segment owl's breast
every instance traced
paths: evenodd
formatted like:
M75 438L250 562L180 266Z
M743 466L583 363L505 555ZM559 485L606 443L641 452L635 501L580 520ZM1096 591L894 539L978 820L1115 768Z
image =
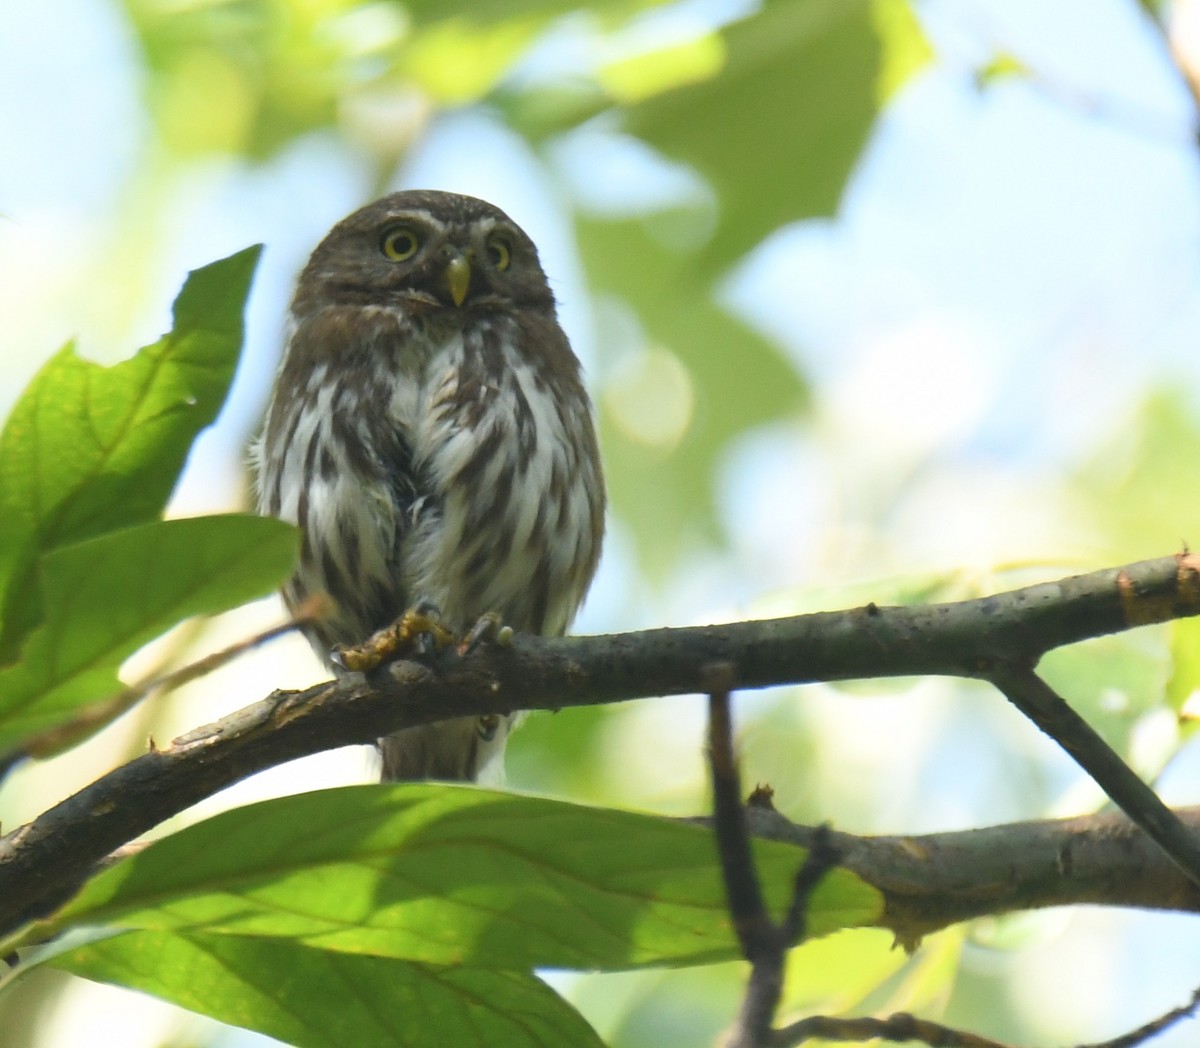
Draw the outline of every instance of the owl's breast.
M566 400L510 338L489 339L468 333L449 342L433 363L414 446L417 461L429 477L436 496L406 541L403 560L415 590L437 602L452 623L463 629L482 613L496 611L515 629L544 633L564 632L581 599L598 556L598 521L604 497L595 455L581 455L580 449L594 449L590 408L581 388Z

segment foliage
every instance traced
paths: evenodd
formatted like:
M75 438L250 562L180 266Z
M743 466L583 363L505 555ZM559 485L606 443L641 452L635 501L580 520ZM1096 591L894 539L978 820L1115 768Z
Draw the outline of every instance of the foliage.
M589 1046L601 1044L584 1019L536 978L535 970L549 968L623 969L656 965L699 965L737 956L709 833L654 817L466 788L407 785L329 789L242 807L179 831L97 875L60 912L25 932L30 942L72 933L39 960L90 978L144 990L212 1016L309 1046L358 1043ZM272 520L239 516L157 520L188 441L213 418L234 371L241 335L240 317L257 253L250 250L193 273L176 303L174 330L124 363L106 369L81 361L69 349L50 361L16 406L0 443L13 523L25 522L25 561L8 574L10 589L37 590L39 619L16 639L20 657L1 676L0 739L19 752L70 745L122 709L106 701L118 686L116 668L135 649L185 617L231 608L276 587L292 564L294 529ZM815 935L867 922L879 912L879 895L847 872L835 871L812 899L809 921ZM757 854L775 906L784 907L800 855L794 847L763 842ZM346 1007L342 986L361 985L360 1006Z
M172 230L166 182L228 167L276 178L299 151L328 149L356 168L356 193L393 184L399 165L449 118L468 111L505 125L546 169L572 134L623 134L689 174L691 192L614 207L548 179L566 213L595 310L599 361L592 370L616 528L638 572L627 599L674 585L684 614L703 553L738 542L738 524L718 512L717 486L744 469L744 446L757 440L800 458L807 445L787 437L830 425L795 354L730 305L727 278L751 251L803 220L833 216L886 108L933 57L908 0L769 0L720 24L694 20L661 33L662 0L579 5L571 1L202 0L181 4L112 0L126 18L149 128L121 233ZM597 802L591 806L476 790L410 786L327 790L241 808L173 833L101 874L47 926L67 934L30 961L159 996L196 1012L298 1044L678 1045L710 1042L742 986L706 834L619 806L695 812L696 796L668 778L679 752L698 765L694 710L668 702L643 704L623 720L600 708L531 720L512 758L519 775ZM12 411L0 440L0 753L67 753L126 709L119 669L138 648L183 620L232 608L274 589L295 552L291 528L239 514L162 520L196 436L216 419L238 364L244 302L258 256L254 248L192 273L176 302L173 331L120 364L100 368L66 347L47 363ZM993 512L1012 519L1060 509L1079 541L1036 550L1048 563L1005 565L1003 553L947 571L955 518L923 517L915 530L936 534L938 560L895 568L880 522L903 521L948 449L904 459L833 458L800 498L780 483L783 511L825 498L854 504L841 531L813 536L789 516L782 541L756 551L778 595L729 589L754 612L971 595L1087 557L1090 566L1159 553L1190 537L1200 437L1187 391L1172 385L1061 475L1052 494ZM835 818L850 829L910 820L913 798L878 771L884 754L923 741L903 756L943 806L919 819L1009 818L1060 805L1072 782L1053 758L1033 768L1032 744L979 688L951 711L949 685L926 681L896 717L882 687L849 685L746 702L743 757L797 820ZM1169 761L1200 684L1200 635L1192 622L1054 653L1046 672L1118 749L1151 777ZM906 960L869 930L831 936L796 950L784 998L788 1008L917 1008L942 1006L959 978L967 999L1005 1031L1014 1011L960 972L966 932L957 928ZM797 594L784 564L803 544L837 546L871 580ZM1037 89L1039 64L1004 40L972 72L980 93ZM835 878L818 898L811 918L822 931L868 923L874 902L852 878ZM799 857L794 849L761 845L759 855L777 911ZM879 442L903 445L922 426L917 405ZM958 465L956 497L973 498L975 461ZM551 53L565 41L588 58L564 70ZM620 754L607 781L596 784L601 746ZM1168 741L1147 748L1146 729L1166 717ZM547 968L624 973L599 979L544 973ZM833 703L849 728L831 742L827 728Z
M69 345L45 365L14 409L0 437L0 498L3 502L3 646L9 663L0 670L0 749L54 750L38 737L77 718L90 732L110 717L80 717L83 706L102 707L120 687L116 669L136 650L185 617L222 611L269 592L295 556L293 529L276 521L233 516L171 521L158 520L195 436L215 418L235 369L242 340L242 305L259 251L252 249L192 274L175 304L174 330L124 363L107 369L80 359Z

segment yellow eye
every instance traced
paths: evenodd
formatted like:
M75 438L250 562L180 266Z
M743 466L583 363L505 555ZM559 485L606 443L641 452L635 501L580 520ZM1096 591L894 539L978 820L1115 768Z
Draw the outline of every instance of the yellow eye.
M385 230L381 239L381 251L389 259L396 262L406 261L414 256L420 247L420 242L417 232L407 225L398 225Z
M511 246L508 239L499 235L490 237L486 246L488 259L494 268L502 272L509 267L511 260Z

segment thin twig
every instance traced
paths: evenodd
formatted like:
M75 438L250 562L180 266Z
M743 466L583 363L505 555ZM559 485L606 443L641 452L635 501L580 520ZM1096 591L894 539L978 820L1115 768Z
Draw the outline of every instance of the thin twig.
M1185 1018L1193 1018L1200 1007L1200 987L1193 994L1188 1004L1176 1008L1140 1027L1126 1034L1104 1041L1080 1046L1080 1048L1135 1048Z
M881 1040L891 1042L920 1041L935 1048L1014 1048L1005 1043L930 1021L919 1019L907 1013L898 1013L886 1018L843 1018L824 1016L808 1017L775 1032L768 1043L771 1048L792 1048L814 1038L836 1041Z
M835 844L832 831L827 823L816 828L808 853L795 878L790 906L781 929L782 939L789 945L803 941L807 935L807 921L808 905L813 893L826 873L842 862L842 853Z
M326 597L319 595L308 599L296 614L283 623L270 627L172 671L153 674L141 682L126 687L77 711L71 719L37 734L24 743L20 749L0 758L0 773L26 757L41 758L52 756L68 748L151 696L160 698L191 682L214 672L241 656L293 631L303 628L321 616L327 603Z
M714 797L714 830L726 888L729 911L744 956L753 962L761 953L770 953L778 949L774 928L769 919L752 857L741 794L740 777L733 750L729 691L713 691L709 700L709 755Z
M906 1013L899 1013L884 1019L819 1016L807 1017L773 1033L767 1043L772 1048L792 1048L816 1037L831 1041L881 1040L893 1042L920 1041L935 1048L1012 1048L1002 1042L926 1020L918 1019ZM1078 1048L1136 1048L1183 1019L1192 1017L1200 1006L1200 988L1186 1005L1176 1008L1128 1033L1103 1041L1078 1046Z
M730 915L744 956L751 964L751 975L736 1023L726 1041L726 1048L761 1048L767 1043L781 992L787 942L768 916L752 855L741 794L739 776L733 752L729 691L714 691L709 698L709 755L714 797L714 829Z
M153 694L162 697L193 681L212 673L244 655L274 640L314 623L328 610L328 599L320 594L308 598L294 615L284 622L268 628L170 672L152 677L124 690L121 694L136 701Z
M721 687L714 687L709 698L709 756L714 798L714 830L730 915L744 956L751 964L751 973L738 1017L725 1043L727 1048L763 1048L772 1043L772 1024L782 991L788 947L804 937L808 905L815 888L840 859L826 826L818 832L795 878L792 898L784 923L777 926L768 914L752 854L745 808L741 800L740 776L734 752L728 683L732 676L731 666L711 674L723 678Z

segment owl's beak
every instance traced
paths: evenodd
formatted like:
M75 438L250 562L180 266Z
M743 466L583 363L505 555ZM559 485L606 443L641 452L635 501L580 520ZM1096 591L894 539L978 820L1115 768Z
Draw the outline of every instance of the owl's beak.
M464 255L455 255L447 264L445 272L447 286L456 307L460 308L467 295L471 279L471 266L469 258Z

